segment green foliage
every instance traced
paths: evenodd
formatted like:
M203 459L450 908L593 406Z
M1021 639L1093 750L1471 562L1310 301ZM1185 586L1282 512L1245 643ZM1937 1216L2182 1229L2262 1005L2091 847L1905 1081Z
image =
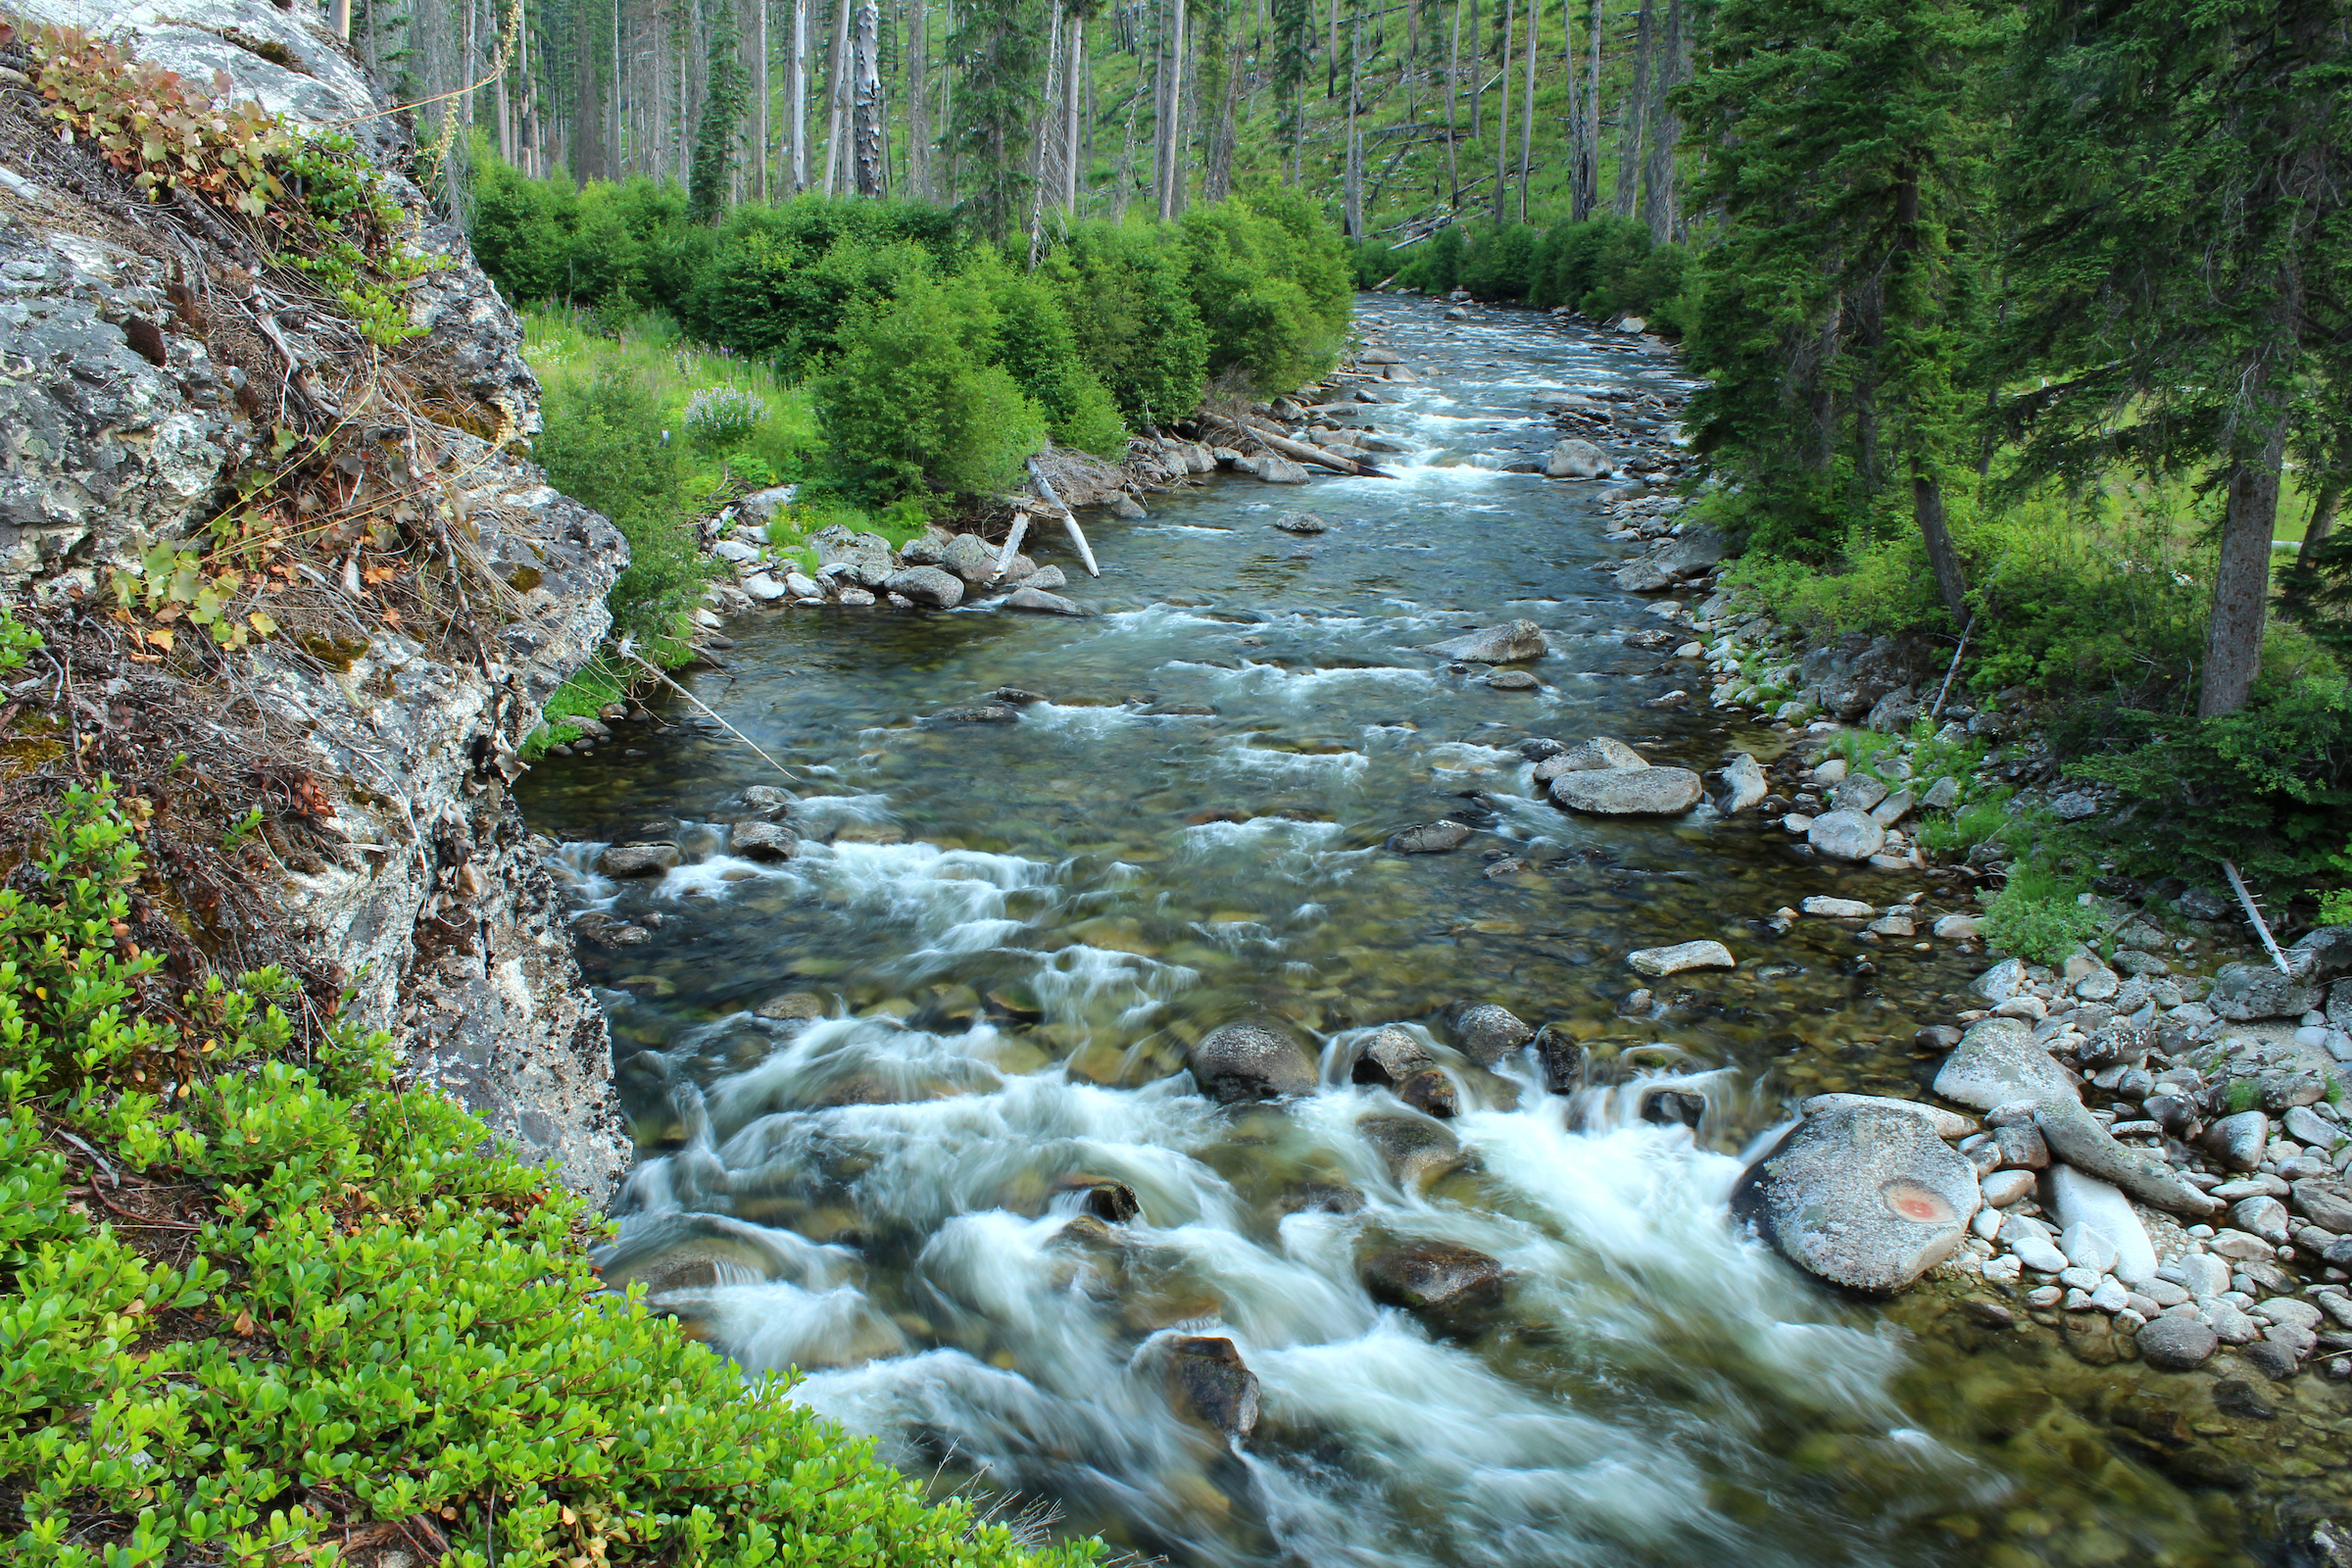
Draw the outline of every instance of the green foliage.
M1181 225L1193 303L1209 335L1206 370L1211 377L1230 377L1262 394L1286 393L1321 376L1333 367L1348 328L1352 300L1346 247L1297 190L1278 190L1187 211Z
M1388 261L1399 285L1443 294L1460 285L1480 299L1520 301L1540 307L1566 305L1592 317L1641 316L1650 330L1678 337L1687 330L1690 306L1687 277L1690 252L1683 245L1655 245L1645 222L1601 216L1580 222L1564 219L1542 230L1528 224L1471 230L1454 223L1403 253L1403 266Z
M725 207L739 129L749 95L748 74L741 58L739 22L735 6L721 3L706 9L710 30L707 50L708 67L705 95L694 143L690 183L690 208L698 221L715 223Z
M1079 224L1044 270L1063 290L1065 312L1080 353L1109 393L1121 416L1145 427L1188 415L1199 405L1208 358L1208 334L1187 285L1188 261L1171 230L1136 224L1094 223Z
M1109 391L1080 352L1065 305L1068 296L1045 277L1018 272L992 256L977 257L965 276L987 290L998 317L995 357L1024 392L1041 406L1056 441L1085 450L1124 455L1127 434Z
M1023 461L1044 445L1047 418L1004 366L992 362L999 319L984 288L971 280L909 279L893 302L858 312L841 328L842 353L815 386L822 426L836 475L851 495L879 502L909 495L970 496L1001 490L1018 481Z
M560 388L551 396L534 453L556 488L608 515L629 540L632 559L608 596L613 635L646 646L657 662L678 655L683 639L681 620L701 593L710 570L700 555L693 525L682 508L680 456L662 426L660 409L638 379L611 370L588 382Z
M2124 709L2112 752L2070 764L2068 775L2113 785L2130 808L2130 821L2116 834L2115 848L2125 870L2151 875L2205 874L2229 858L2256 887L2287 893L2318 885L2324 889L2346 872L2338 851L2352 808L2352 680L2331 676L2258 685L2253 703L2239 712L2204 720Z
M296 1048L286 978L273 971L209 982L170 1010L154 993L157 962L118 937L142 869L135 839L105 787L68 795L34 873L39 895L0 892L0 1479L22 1515L8 1557L26 1568L127 1568L167 1562L339 1562L345 1542L429 1527L447 1535L453 1563L902 1564L1089 1563L1094 1543L1030 1555L959 1501L934 1507L860 1442L789 1400L783 1380L752 1380L629 1297L605 1291L583 1253L591 1219L579 1202L495 1148L485 1127L442 1096L399 1087L390 1042L336 1026L306 1050Z
M950 214L921 204L805 196L771 207L744 207L728 218L708 259L678 295L679 321L694 338L748 357L771 359L784 374L798 376L822 364L834 352L839 323L852 310L894 297L905 279L953 271L962 263L966 248Z
M2237 1114L2256 1108L2260 1102L2262 1086L2256 1078L2237 1078L2229 1083L2225 1096L2225 1113Z
M2095 909L2079 902L2080 887L2067 882L2058 872L2038 864L2019 864L1986 908L1981 931L1989 949L2047 965L2057 965L2080 945L2097 933L2099 922Z

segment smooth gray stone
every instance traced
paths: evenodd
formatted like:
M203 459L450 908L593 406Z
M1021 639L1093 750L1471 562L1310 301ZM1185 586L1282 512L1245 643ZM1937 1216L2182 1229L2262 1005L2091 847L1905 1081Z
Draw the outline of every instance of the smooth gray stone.
M1878 1293L1898 1291L1959 1249L1982 1197L1975 1169L1917 1116L1890 1109L1852 1106L1799 1122L1742 1175L1732 1194L1731 1211L1800 1266L1837 1285Z

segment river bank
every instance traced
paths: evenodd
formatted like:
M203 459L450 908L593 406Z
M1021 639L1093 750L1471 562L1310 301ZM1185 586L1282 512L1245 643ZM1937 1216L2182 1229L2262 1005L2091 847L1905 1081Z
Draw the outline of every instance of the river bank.
M1617 585L1633 544L1606 481L1544 477L1565 432L1536 397L1556 392L1658 421L1684 389L1661 345L1383 299L1361 313L1414 378L1314 418L1406 448L1378 458L1389 478L1332 476L1300 492L1223 475L1151 501L1146 518L1088 520L1100 581L1037 544L1094 616L781 611L728 622L727 668L694 676L696 694L798 776L784 781L681 704L524 781L524 808L569 885L640 1147L608 1277L636 1279L747 1367L802 1366L805 1397L915 1463L1055 1496L1075 1527L1196 1561L1351 1554L1453 1562L1474 1536L1535 1560L1666 1560L1738 1548L1771 1561L1894 1560L2238 1561L2243 1543L2279 1540L2284 1501L2330 1518L2339 1470L2296 1467L2341 1432L2339 1387L2308 1373L2245 1402L2246 1376L2164 1373L2083 1334L1955 1265L1882 1306L1824 1290L1736 1235L1726 1209L1746 1159L1801 1100L1838 1091L1924 1098L1986 956L1966 934L1968 877L1793 852L1788 829L1719 806L1736 752L1795 800L1803 729L1708 702L1689 615ZM1563 810L1543 766L1605 736L1716 798L1666 819ZM1649 976L1628 955L1719 941L1736 966ZM1457 641L1526 620L1544 657L1488 664ZM1627 441L1608 467L1664 467L1669 445ZM1871 913L1804 914L1806 900L1852 899ZM1507 1019L1545 1026L1531 1054Z

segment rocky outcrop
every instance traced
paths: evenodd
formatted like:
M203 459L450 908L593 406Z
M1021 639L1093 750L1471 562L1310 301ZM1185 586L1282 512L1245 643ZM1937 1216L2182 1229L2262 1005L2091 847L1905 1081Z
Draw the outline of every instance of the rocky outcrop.
M138 209L126 181L79 147L12 132L0 150L24 174L0 198L0 593L40 606L98 600L154 547L194 548L257 462L281 463L272 428L305 427L328 442L343 501L312 514L314 538L340 534L342 557L294 558L251 647L212 662L167 657L155 668L156 702L185 704L271 769L307 780L304 843L257 890L287 952L351 990L348 1017L396 1033L416 1079L450 1094L576 1190L602 1201L628 1155L610 1086L610 1047L602 1014L580 979L550 882L507 792L546 698L591 655L608 624L602 597L627 561L626 544L605 519L554 492L516 452L537 426L537 383L519 356L519 326L454 230L437 222L404 172L406 154L345 51L310 17L246 0L200 0L110 13L107 25L145 61L205 82L218 71L300 126L354 123L405 217L401 244L441 261L403 295L415 336L398 347L402 391L389 391L352 322L273 287L261 258L223 250L235 235L171 206ZM361 576L362 547L395 570L429 559L464 584L458 617L401 616L397 581ZM33 0L25 20L87 24Z

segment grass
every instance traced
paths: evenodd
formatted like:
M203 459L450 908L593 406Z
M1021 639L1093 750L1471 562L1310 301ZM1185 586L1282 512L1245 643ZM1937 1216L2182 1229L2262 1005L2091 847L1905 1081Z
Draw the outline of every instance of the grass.
M800 479L819 442L813 404L805 387L782 383L767 367L685 343L674 320L662 312L637 312L600 321L594 313L543 307L525 312L523 355L551 397L562 389L590 382L607 368L621 369L649 393L660 407L665 432L690 452L687 487L692 496L716 504L731 494ZM766 412L740 445L721 453L695 447L685 436L686 409L695 394L720 388L748 393L761 400Z

